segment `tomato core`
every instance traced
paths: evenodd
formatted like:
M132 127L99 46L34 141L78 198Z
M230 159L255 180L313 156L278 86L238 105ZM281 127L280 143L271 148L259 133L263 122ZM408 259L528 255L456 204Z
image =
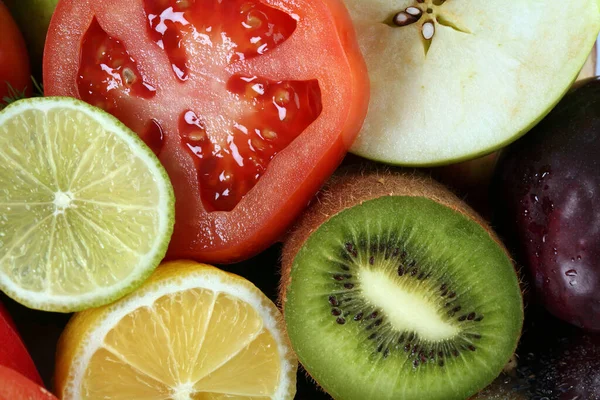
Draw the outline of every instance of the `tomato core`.
M194 93L201 99L206 98L210 105L191 110L185 99L181 100L178 127L179 143L193 159L196 167L202 203L206 211L231 211L256 184L267 169L271 160L305 130L322 112L320 87L316 80L298 81L274 80L256 76L225 75L225 68L230 64L264 54L282 43L292 35L297 23L293 16L254 0L144 0L148 34L152 40L168 57L176 84L185 86L192 82L202 82L203 93ZM128 98L142 98L150 101L162 90L160 82L153 86L154 78L143 76L136 62L119 39L109 36L95 19L84 36L82 53L77 84L80 96L83 100L106 110L127 123L128 107L124 107ZM164 144L166 130L156 118L141 126L131 126L159 157ZM216 97L222 102L215 106Z

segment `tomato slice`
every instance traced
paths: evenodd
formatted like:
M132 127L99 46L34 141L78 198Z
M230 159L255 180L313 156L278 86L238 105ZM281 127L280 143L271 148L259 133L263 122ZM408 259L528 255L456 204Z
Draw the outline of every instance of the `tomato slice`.
M0 400L56 400L58 399L45 389L14 370L0 365Z
M16 23L11 16L7 7L0 0L0 110L5 103L5 98L9 97L13 94L11 88L17 92L22 93L27 96L32 92L31 88L29 60L25 42L20 32Z
M172 179L176 196L176 226L167 258L192 258L203 261L221 263L240 261L257 253L278 239L340 162L361 127L368 106L369 88L365 65L359 50L348 14L340 0L121 0L63 0L58 5L49 30L44 60L45 94L77 97L112 113L140 135L158 156Z
M43 385L42 380L28 352L17 331L17 329L12 319L2 304L0 302L0 366L5 366L18 372L38 384ZM0 382L3 380L0 377Z

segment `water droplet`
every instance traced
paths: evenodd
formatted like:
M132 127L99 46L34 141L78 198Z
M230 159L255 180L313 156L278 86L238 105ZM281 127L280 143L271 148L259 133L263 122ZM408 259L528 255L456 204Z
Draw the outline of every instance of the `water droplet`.
M567 271L566 270L565 275L570 277L577 276L577 271L573 269L571 269Z

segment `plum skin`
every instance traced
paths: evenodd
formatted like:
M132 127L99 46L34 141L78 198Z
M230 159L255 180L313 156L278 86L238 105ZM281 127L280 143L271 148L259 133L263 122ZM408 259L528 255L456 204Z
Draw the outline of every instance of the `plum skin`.
M495 204L495 221L518 262L526 266L536 295L550 312L564 320L589 331L600 331L600 78L595 78L584 82L567 95L542 122L522 138L505 150L497 165L492 194Z

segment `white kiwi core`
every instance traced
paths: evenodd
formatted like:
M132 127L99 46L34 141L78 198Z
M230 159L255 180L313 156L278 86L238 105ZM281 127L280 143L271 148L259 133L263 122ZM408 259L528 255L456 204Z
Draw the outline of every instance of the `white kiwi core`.
M404 285L393 277L386 271L363 268L358 277L361 284L361 289L363 297L374 306L384 312L392 326L399 331L414 332L424 340L433 341L439 341L450 339L459 333L460 329L442 316L439 312L439 305L423 296L423 287Z

